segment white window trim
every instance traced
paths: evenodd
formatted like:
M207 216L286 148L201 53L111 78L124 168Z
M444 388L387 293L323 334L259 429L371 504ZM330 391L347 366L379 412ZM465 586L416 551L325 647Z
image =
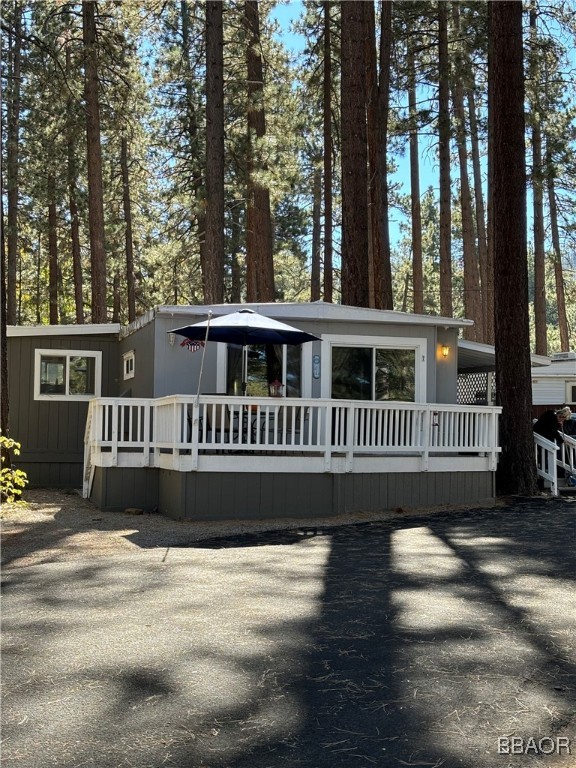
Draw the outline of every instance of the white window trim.
M123 379L128 380L134 378L135 372L135 354L134 350L130 350L130 351L123 354ZM131 371L127 371L127 364L130 360L132 363L132 367Z
M331 399L332 367L332 347L372 348L414 350L415 354L415 384L414 403L427 403L426 373L427 355L427 339L423 338L397 337L361 336L322 335L321 373L321 398Z
M53 348L51 349L36 349L34 363L34 400L61 401L88 401L96 397L100 397L101 393L102 363L102 352L90 350L74 350ZM59 394L45 394L40 392L40 382L41 360L42 356L59 357L89 357L95 359L95 390L94 394L81 395Z
M302 351L301 364L301 398L310 398L312 390L312 343L307 343L300 346ZM220 342L217 346L217 373L216 377L217 391L224 393L226 390L227 378L227 353L228 345ZM286 367L286 349L283 350L283 378L285 377ZM286 382L282 381L285 387ZM284 388L283 392L287 391Z
M576 379L572 379L565 382L565 393L564 402L568 404L575 404L576 400L572 399L572 391L575 386L576 388Z

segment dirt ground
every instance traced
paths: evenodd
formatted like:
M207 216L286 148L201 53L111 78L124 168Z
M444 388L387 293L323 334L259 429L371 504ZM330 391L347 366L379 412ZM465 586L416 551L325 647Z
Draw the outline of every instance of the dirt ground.
M422 516L424 510L403 508L377 513L358 513L347 516L306 520L279 519L274 521L208 522L175 521L159 514L143 514L103 512L75 492L47 489L34 489L26 492L23 505L3 505L1 513L2 527L2 562L13 567L23 567L39 563L60 562L81 557L95 558L125 553L135 548L164 548L210 538L278 530L336 526L373 521L395 520ZM425 509L427 515L445 514L450 510L446 506ZM460 508L455 506L452 511L457 515Z
M23 567L39 563L64 561L81 557L97 558L129 551L136 546L150 547L165 546L169 543L185 541L193 537L190 524L172 521L160 515L138 515L123 513L102 512L90 502L81 498L77 493L54 490L32 490L25 493L25 502L21 505L2 505L2 558L5 565Z

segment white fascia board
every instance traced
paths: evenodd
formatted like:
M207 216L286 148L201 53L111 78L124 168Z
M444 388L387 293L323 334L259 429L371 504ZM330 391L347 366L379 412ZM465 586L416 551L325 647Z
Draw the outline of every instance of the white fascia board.
M107 334L118 335L122 326L118 323L108 323L104 324L64 325L6 326L7 337L24 337L35 336L39 338L53 336L67 336L100 335Z
M156 315L174 317L180 315L189 315L207 316L210 311L217 317L244 309L251 309L270 317L299 320L349 321L406 325L461 328L473 326L473 321L465 319L447 318L439 316L422 315L386 310L350 306L320 302L310 303L259 303L179 306L161 306L156 308Z
M490 356L495 356L495 346L479 342L475 342L463 339L458 339L458 348L460 349L487 355ZM531 363L531 367L535 368L539 366L551 366L551 358L543 355L530 354Z

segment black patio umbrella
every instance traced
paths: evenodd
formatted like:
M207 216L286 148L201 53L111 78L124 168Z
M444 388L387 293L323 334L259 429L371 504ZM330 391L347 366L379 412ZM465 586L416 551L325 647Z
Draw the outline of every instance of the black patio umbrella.
M195 341L214 341L242 346L243 350L249 345L262 344L277 344L298 345L319 339L319 337L268 317L262 315L250 309L244 309L216 318L168 331ZM243 369L242 393L246 393L246 376Z

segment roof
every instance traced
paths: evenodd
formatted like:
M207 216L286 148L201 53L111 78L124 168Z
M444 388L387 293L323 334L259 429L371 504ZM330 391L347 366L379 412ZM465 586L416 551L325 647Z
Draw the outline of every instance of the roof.
M495 346L487 344L460 339L458 341L458 373L479 372L495 371ZM531 354L531 367L536 367L549 366L551 361L549 357Z
M108 323L104 324L81 324L59 325L38 325L6 326L7 337L50 336L97 335L103 335L107 334L118 335L121 327L119 323Z
M342 305L318 301L319 302L262 303L222 304L218 305L160 306L148 314L147 320L151 321L155 316L163 316L176 317L182 315L191 315L206 316L211 311L214 316L220 316L246 308L252 309L266 316L294 320L356 321L357 322L411 325L421 325L451 328L462 328L472 326L471 320L429 315L421 315L404 312Z
M559 378L563 379L576 377L576 359L563 359L565 360L552 359L550 365L545 369L532 369L532 374L533 378Z

